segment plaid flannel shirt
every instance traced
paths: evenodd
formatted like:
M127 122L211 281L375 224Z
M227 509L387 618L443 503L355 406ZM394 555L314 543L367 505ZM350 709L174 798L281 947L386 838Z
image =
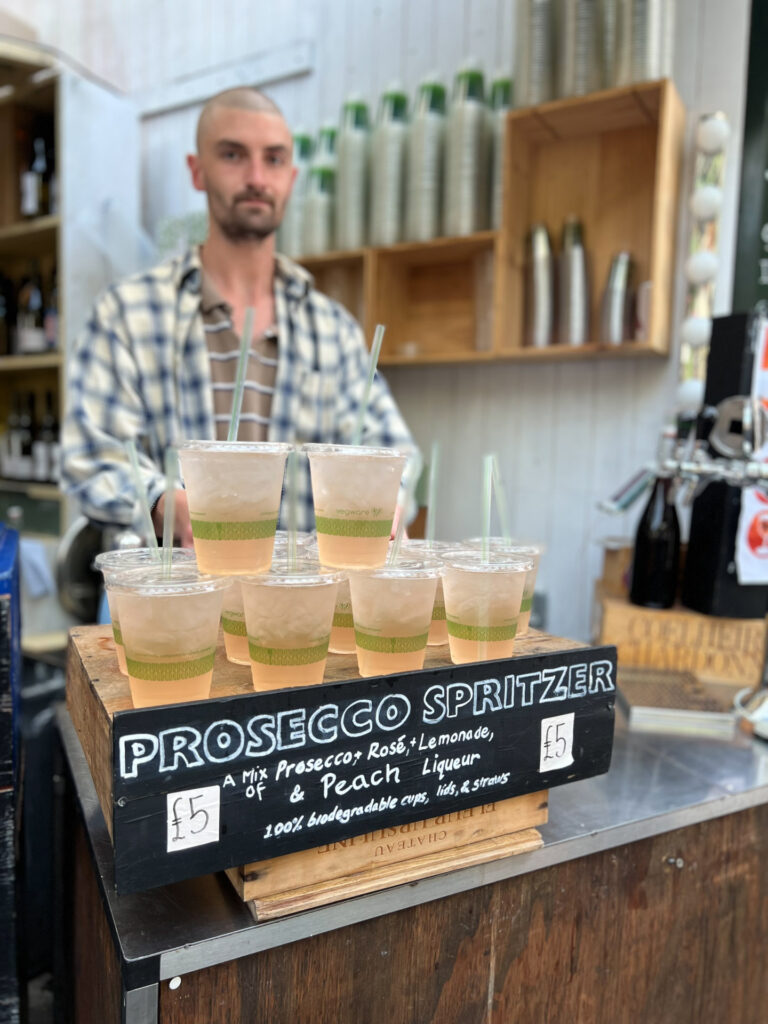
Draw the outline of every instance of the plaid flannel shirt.
M62 434L62 480L65 491L77 499L85 516L98 521L129 525L135 521L135 495L124 443L135 438L150 504L156 501L164 489L163 450L184 440L216 438L208 353L200 310L201 264L197 248L186 253L109 288L97 302L77 344L69 380L70 403ZM276 256L274 292L278 340L278 368L268 436L270 441L346 443L351 439L367 376L368 352L360 326L342 306L314 289L312 276L284 256ZM375 374L363 429L364 444L396 447L418 455L408 429L381 374ZM312 530L314 521L307 459L298 459L298 529Z

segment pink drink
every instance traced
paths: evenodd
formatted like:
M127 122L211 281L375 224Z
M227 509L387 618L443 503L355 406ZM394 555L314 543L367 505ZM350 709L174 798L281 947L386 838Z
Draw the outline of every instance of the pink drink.
M348 578L343 578L339 583L337 593L329 645L329 652L346 654L355 653L355 635L352 611L350 586Z
M299 560L292 569L282 564L261 575L246 577L240 581L244 607L249 655L254 689L259 691L322 683L327 655L339 576L313 563Z
M358 665L362 677L418 670L423 667L437 584L441 568L435 560L402 558L394 565L355 573L350 580Z
M317 532L318 554L322 564L343 568L370 568L382 565L386 559L399 487L406 457L397 450L356 446L308 444L303 447L309 458Z
M443 583L451 659L458 664L510 657L513 651L526 575L532 567L532 561L491 550L485 562L480 551L464 549L445 553Z
M501 537L491 537L488 545L494 550L503 550L514 556L532 560L533 565L526 577L517 632L517 636L525 635L528 631L539 564L540 559L545 550L544 544L536 543L524 543L512 540L508 541ZM482 538L472 538L462 543L466 546L475 549L480 549L482 544Z
M181 445L179 453L188 499L194 544L200 570L221 575L245 574L265 571L270 567L279 510L285 462L291 446L287 444L195 441Z
M230 584L230 580L199 574L193 566L175 565L168 577L162 567L127 570L108 586L115 600L121 627L132 699L136 708L204 699L209 696L222 602L223 592Z
M130 548L110 551L97 555L94 561L94 567L102 572L107 588L107 597L119 671L124 675L128 675L121 629L117 613L116 602L113 598L108 584L116 579L120 572L130 569L154 565L158 563L158 548ZM195 555L191 549L173 549L173 565L187 563L195 565Z
M438 578L437 586L428 639L428 646L441 646L448 643L448 633L446 619L442 578ZM434 541L430 543L423 539L407 539L402 542L403 550L412 553L414 557L423 557L441 560L441 552L454 549L455 545L442 541Z

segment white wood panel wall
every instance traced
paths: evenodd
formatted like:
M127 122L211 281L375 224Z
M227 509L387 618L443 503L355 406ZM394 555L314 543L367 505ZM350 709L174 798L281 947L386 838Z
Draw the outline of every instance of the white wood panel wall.
M549 596L549 628L566 635L588 637L593 583L600 570L602 537L632 534L639 509L615 520L597 511L595 504L654 454L656 434L672 405L677 373L675 356L664 362L626 361L583 364L465 366L390 370L389 381L417 438L427 453L434 439L442 442L445 472L440 487L440 533L453 539L478 532L480 457L485 450L498 449L508 487L515 531L549 545L541 570L541 587ZM0 6L37 26L43 40L62 47L94 71L140 97L173 82L303 39L314 43L314 71L269 87L291 123L315 129L321 120L335 119L345 94L355 90L373 103L383 88L395 78L411 91L423 74L436 69L448 80L467 54L480 60L488 73L514 67L514 0L280 0L68 0L0 0ZM689 112L689 138L696 115L720 108L729 115L733 128L721 238L721 269L718 284L718 311L729 310L750 0L679 0L674 77ZM202 200L190 188L182 159L192 144L197 107L146 118L143 130L144 218L151 230L161 218L200 208ZM682 267L686 246L685 194L681 195L678 267ZM679 273L675 308L679 322L684 285ZM691 171L690 154L684 169L684 194Z

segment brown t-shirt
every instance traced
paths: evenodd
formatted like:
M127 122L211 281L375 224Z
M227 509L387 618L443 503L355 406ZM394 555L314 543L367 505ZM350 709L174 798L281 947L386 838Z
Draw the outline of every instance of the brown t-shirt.
M201 285L201 311L210 364L217 440L225 440L228 434L240 346L240 340L233 328L231 307L218 293L204 270ZM261 441L267 440L277 368L277 333L273 327L252 342L246 373L238 436L238 440Z

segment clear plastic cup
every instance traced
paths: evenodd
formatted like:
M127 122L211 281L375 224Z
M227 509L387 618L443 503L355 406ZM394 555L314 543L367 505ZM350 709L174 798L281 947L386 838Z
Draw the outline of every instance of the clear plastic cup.
M280 564L262 575L245 577L239 581L242 592L249 653L254 689L260 691L322 683L326 662L339 575L313 562L299 559L292 568Z
M444 573L443 582L451 661L458 664L510 657L513 652L526 576L532 568L532 560L491 549L488 560L484 562L481 551L465 548L443 554Z
M399 487L407 456L394 449L365 447L361 446L308 444L303 448L309 459L317 533L319 559L322 564L342 568L371 568L383 565L386 560Z
M448 643L448 636L442 578L438 578L437 586L428 639L428 646L441 646ZM402 550L418 557L434 558L441 562L441 553L448 550L454 550L457 545L442 541L434 541L430 544L424 539L405 539L402 543Z
M536 581L540 559L545 550L545 545L538 543L514 540L508 541L501 537L493 537L488 539L490 547L495 550L503 550L524 558L530 558L533 562L533 567L526 577L517 632L517 636L522 636L528 632ZM482 538L472 538L462 543L468 547L475 549L482 549Z
M347 654L355 653L356 649L354 625L352 611L350 585L348 576L339 580L329 645L329 651L334 653Z
M242 595L239 580L231 579L231 586L224 595L221 621L226 655L228 660L232 663L251 666L246 629ZM273 565L278 564L285 559L288 545L288 537L286 531L276 531L273 553ZM310 534L300 533L297 537L297 554L302 558L307 548L315 540Z
M288 444L204 441L191 441L182 445L179 454L188 500L195 552L201 572L223 575L239 575L265 571L270 567L279 510L286 457L293 447Z
M173 565L167 578L163 568L151 566L126 570L107 583L108 592L116 603L124 646L131 695L135 708L205 699L209 696L224 589L232 583L229 579L202 574L191 564Z
M109 589L109 582L115 580L118 574L128 569L157 565L157 548L130 548L113 550L101 553L94 560L93 567L102 572L107 590L107 597L119 671L124 675L128 675L121 630L116 604ZM172 558L174 565L184 563L195 566L195 554L191 549L174 548Z
M442 568L436 560L401 558L393 565L355 573L350 578L357 656L360 675L366 677L418 670L423 667L437 584Z

